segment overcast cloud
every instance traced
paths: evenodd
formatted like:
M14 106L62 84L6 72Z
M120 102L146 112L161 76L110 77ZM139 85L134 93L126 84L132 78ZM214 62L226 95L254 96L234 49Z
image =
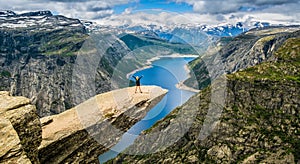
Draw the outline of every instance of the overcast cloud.
M138 0L68 0L8 0L0 0L0 9L12 10L16 12L21 12L41 10L47 10L70 17L96 21L102 24L113 24L117 25L128 24L160 24L164 25L179 24L208 24L210 25L222 23L234 23L238 21L264 21L276 24L299 24L300 13L299 8L300 4L300 0L168 0L165 2L177 2L180 8L180 3L185 3L192 6L193 11L182 13L181 14L158 10L154 12L142 11L138 12L134 10L142 10L133 6L127 8L120 14L116 14L113 8L117 5L121 5L140 1Z
M114 0L110 1L104 0L9 0L9 4L6 0L0 0L0 8L4 10L12 10L16 12L22 12L40 10L50 10L53 12L57 12L60 14L70 17L92 20L110 16L114 13L112 6L119 5L138 1L136 0Z
M262 8L271 8L275 6L281 5L283 7L286 5L292 4L297 6L298 5L299 6L299 0L172 0L178 3L183 2L187 3L193 6L194 11L197 12L201 13L218 14L224 14L238 12L243 8L261 9ZM298 8L296 12L299 12L299 7Z

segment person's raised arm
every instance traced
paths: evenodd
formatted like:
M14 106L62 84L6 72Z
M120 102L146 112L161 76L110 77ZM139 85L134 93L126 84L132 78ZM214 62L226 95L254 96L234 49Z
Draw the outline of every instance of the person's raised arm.
M132 77L135 79L137 78L133 75Z
M140 80L143 76L142 74L141 77L139 78Z

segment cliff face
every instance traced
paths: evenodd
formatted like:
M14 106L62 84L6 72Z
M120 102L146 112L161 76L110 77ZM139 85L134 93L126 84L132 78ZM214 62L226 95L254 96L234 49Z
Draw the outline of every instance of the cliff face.
M300 137L299 132L300 128L299 119L300 94L299 89L300 85L299 76L300 67L299 63L300 59L300 41L298 36L286 40L274 53L272 61L264 62L260 64L227 76L227 81L225 103L222 109L222 115L217 111L219 103L210 104L213 93L218 92L222 87L218 86L218 80L203 90L193 97L182 106L176 109L164 119L156 124L137 139L134 144L123 152L115 159L108 163L116 163L120 162L129 163L260 163L299 163L300 159L299 152ZM165 143L173 137L173 134L181 135L182 132L184 136L167 148L153 154L137 155L128 155L125 153L144 152L161 147L160 143ZM182 127L186 127L188 120L194 120L188 131L185 133L179 129L171 128L170 124L178 124ZM147 145L143 145L148 136L158 131L160 135L155 138ZM200 134L205 131L204 122L209 122L211 126L208 130L208 136L203 138ZM182 113L186 116L183 120L177 119ZM172 135L166 138L162 135L166 133Z
M96 89L94 94L86 93L81 94L82 99L74 99L72 96L72 82L73 72L78 55L83 55L78 52L87 40L91 40L85 28L78 19L67 18L63 16L54 16L48 11L40 11L21 14L19 15L12 12L2 12L0 18L0 89L8 91L13 95L24 96L32 99L32 103L37 106L39 116L43 117L48 115L60 113L72 107L97 94L111 90L110 78L114 67L119 60L129 52L121 41L116 40L112 40L110 45L92 45L91 50L98 46L102 46L103 52L96 54L101 57L101 61L97 61L97 71L92 75ZM77 82L85 81L80 76L76 76L73 80Z
M62 16L53 16L48 12L37 12L18 15L17 14L7 15L1 15L0 18L1 25L0 30L0 82L0 89L9 91L14 95L25 96L33 99L33 103L37 106L39 115L42 116L61 112L75 104L71 102L70 92L71 78L70 80L72 65L77 57L71 55L78 50L87 36L86 31L84 27L79 20L67 18Z
M274 61L274 54L277 50L288 38L299 37L300 33L299 26L293 26L289 27L269 27L261 29L254 29L233 38L222 38L221 43L227 42L218 52L209 53L190 63L190 66L197 79L197 83L194 79L188 79L183 83L187 85L193 87L197 89L202 89L206 87L217 77L225 73L228 74L259 64L266 61ZM216 47L212 47L212 51L219 48L217 45Z
M40 120L36 112L35 106L31 105L29 99L22 97L11 97L8 92L0 92L0 102L1 132L0 141L1 146L0 163L70 163L78 163L82 162L87 163L91 162L98 163L98 156L117 143L120 138L128 129L145 116L147 112L163 98L167 91L161 88L153 86L143 86L144 94L134 94L134 87L117 90L98 95L69 110L57 115L45 117Z
M33 163L38 163L38 147L42 140L42 133L41 124L38 115L36 114L36 110L35 106L31 105L29 99L22 97L11 97L8 92L3 92L3 90L0 94L0 106L1 128L1 134L0 138L1 150L1 157L0 155L1 162L8 163L10 162L15 163L30 163L30 161Z

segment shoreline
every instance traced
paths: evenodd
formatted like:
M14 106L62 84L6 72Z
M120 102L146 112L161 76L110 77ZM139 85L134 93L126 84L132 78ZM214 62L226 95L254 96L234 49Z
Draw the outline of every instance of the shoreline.
M200 56L198 55L191 55L193 54L184 55L176 53L176 54L169 55L163 56L158 56L159 58L162 57L174 58L183 57L195 57L195 58Z
M185 80L180 82L176 84L176 87L181 90L184 90L198 93L199 92L202 90L195 89L184 84L183 82L188 79L191 78L190 72L192 71L187 67L189 66L185 65L184 64L184 68L188 75L186 79Z
M132 75L139 71L146 69L152 68L152 66L150 65L146 66L145 66L132 71L130 73L126 74L126 78L129 79L131 75Z
M197 55L184 55L176 53L176 54L161 56L156 56L147 60L146 63L146 65L145 66L134 70L126 74L126 78L129 79L130 75L132 75L137 72L142 70L152 68L152 64L151 66L152 62L153 62L162 58L172 58L187 57L200 57ZM189 74L189 71L188 72Z
M198 90L191 87L189 87L184 84L182 83L184 82L178 82L180 83L176 84L176 88L179 88L177 89L188 91L197 93L201 91L202 90Z

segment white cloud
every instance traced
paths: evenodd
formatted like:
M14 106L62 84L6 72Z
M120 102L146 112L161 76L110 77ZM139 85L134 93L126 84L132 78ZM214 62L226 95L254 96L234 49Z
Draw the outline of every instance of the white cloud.
M193 6L193 9L198 12L203 13L213 13L211 14L220 13L228 13L236 11L239 9L239 6L233 3L229 3L226 1L212 1L209 3L202 1L198 1L200 2L195 2Z
M10 0L9 3L5 0L0 0L0 5L2 10L12 10L20 13L21 12L41 10L49 10L57 12L60 14L70 17L84 19L98 19L103 17L112 15L113 11L112 7L116 5L125 4L131 2L135 2L138 0L115 0L111 1L103 0Z
M178 3L182 3L183 2L192 5L195 12L203 13L218 14L224 14L238 12L243 8L251 8L260 10L262 8L272 8L277 6L280 5L282 6L292 4L296 6L299 6L299 0L172 0ZM299 13L299 8L298 11Z
M91 2L72 3L64 3L60 2L60 8L55 8L59 13L69 17L84 19L97 19L112 15L113 13L113 11L111 7L106 3L104 3L100 1L89 1Z
M106 17L97 21L99 24L106 25L110 24L111 25L118 26L127 24L133 26L147 24L152 24L156 25L169 26L185 24L196 25L209 25L226 24L230 23L231 24L235 24L238 22L244 22L250 26L252 22L268 22L272 24L300 24L299 13L288 14L284 14L280 12L273 11L270 9L266 9L258 12L249 12L251 13L243 12L239 12L224 14L212 14L190 13L185 13L181 14L172 12L167 12L163 11L157 12L147 12L125 13L118 15L113 15L109 17ZM273 9L276 10L276 8Z
M146 24L150 24L168 26L184 24L203 24L212 25L220 23L220 16L218 15L203 14L193 13L186 13L182 14L171 12L162 11L158 12L147 12L143 11L145 12L138 12L127 14L113 15L109 17L104 18L97 21L100 24L105 25L109 24L111 25L118 26L126 24L133 26Z
M113 8L116 5L126 4L132 2L138 2L138 0L114 0L110 1L106 0L10 0L9 3L5 0L0 0L0 4L1 8L19 12L41 10L50 10L63 15L70 17L91 20L96 20L102 24L124 25L125 24L133 25L144 24L170 25L181 24L202 24L213 25L223 23L229 23L233 24L239 21L262 21L271 22L275 24L284 24L288 23L299 24L300 11L299 11L300 1L296 0L214 0L171 0L180 3L184 2L192 5L195 12L185 13L181 14L159 10L133 12L133 8L127 8L123 13L118 15L114 13ZM252 7L251 12L243 11L240 10L241 7Z
M180 14L176 13L157 10L154 12L144 11L133 13L129 10L119 15L113 15L100 20L98 22L105 25L109 24L116 25L122 25L127 24L131 25L150 24L162 25L167 26L172 25L189 24L212 25L228 23L234 24L238 22L245 22L249 25L254 22L268 22L274 24L300 24L300 20L298 19L300 16L299 8L300 2L297 0L289 0L288 2L285 0L172 0L180 3L184 2L193 6L195 12L191 13L186 13ZM241 7L244 7L244 10L241 10Z
M122 14L131 14L134 8L130 7L131 8L126 8Z

